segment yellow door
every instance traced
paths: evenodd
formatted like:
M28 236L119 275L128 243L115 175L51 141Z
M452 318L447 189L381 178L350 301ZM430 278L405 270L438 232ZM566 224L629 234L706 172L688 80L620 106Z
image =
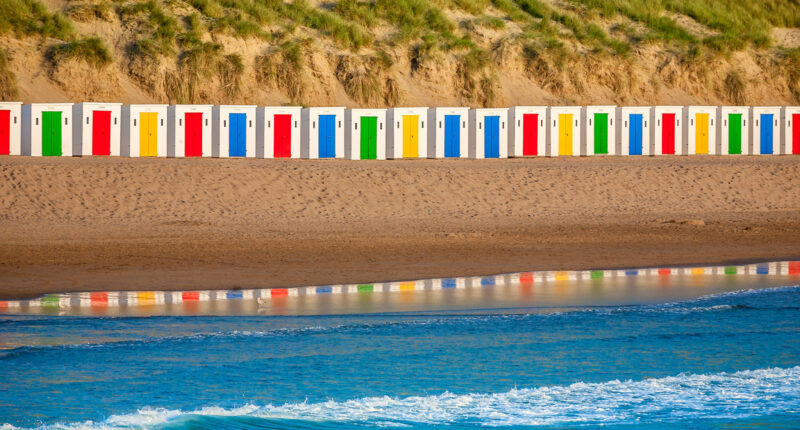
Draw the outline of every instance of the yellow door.
M140 115L140 156L157 156L157 122L158 114L154 112L142 112Z
M419 142L418 129L419 115L403 115L403 158L419 158Z
M559 114L559 155L573 155L573 143L572 128L573 114Z
M695 148L695 154L709 154L709 114L705 113L698 113L696 116L696 125Z

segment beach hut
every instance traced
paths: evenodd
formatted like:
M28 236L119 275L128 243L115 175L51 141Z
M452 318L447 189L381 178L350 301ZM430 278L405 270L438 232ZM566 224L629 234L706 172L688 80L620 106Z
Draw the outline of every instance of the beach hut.
M651 139L653 143L655 155L681 155L686 154L683 147L682 116L683 107L679 106L656 106L652 108L651 126L652 132Z
M345 107L313 107L303 109L301 115L302 132L301 137L302 146L301 151L301 157L313 159L322 158L344 158L344 125Z
M22 155L43 156L73 156L72 130L72 103L33 103L22 106Z
M752 107L750 119L751 129L752 153L762 155L781 154L781 132L780 125L781 107Z
M173 105L168 107L168 156L177 157L212 157L212 128L211 124L213 105Z
M549 146L548 155L553 156L581 156L581 128L580 117L582 108L578 106L571 106L567 107L549 107Z
M651 107L621 107L617 108L618 118L618 134L621 145L621 155L651 155L650 144L650 127Z
M684 139L688 145L688 154L717 154L716 137L716 119L718 107L714 106L686 106L683 113L684 133Z
M433 158L454 158L467 157L469 150L468 119L469 121L469 108L465 107L437 107L428 110L428 145L429 155Z
M783 108L782 112L783 134L783 139L784 147L783 154L800 154L800 106L788 106Z
M720 131L721 154L728 155L751 154L751 149L749 143L749 127L748 122L750 113L749 107L741 106L721 106L718 111L718 124Z
M120 156L121 118L121 103L103 103L85 102L73 105L73 117L75 121L73 128L73 139L74 155L86 156L91 155Z
M122 106L122 124L121 155L131 157L167 157L167 116L168 104L136 104Z
M513 157L536 156L546 156L546 138L547 106L516 106L509 109L508 148L508 155Z
M479 108L477 109L471 109L469 113L469 135L470 139L469 158L508 158L508 108Z
M583 108L583 120L584 126L582 130L582 143L585 148L586 155L616 155L616 126L615 122L616 114L616 106L587 106Z
M301 136L301 115L302 107L289 106L285 107L263 107L257 108L256 117L257 121L256 136L256 157L263 158L300 158Z
M21 155L21 139L22 117L21 112L22 102L0 102L0 155Z
M346 125L345 134L345 152L347 158L355 160L375 159L382 160L386 160L386 109L348 109L345 113L345 121Z
M245 157L254 158L256 154L256 105L219 105L212 108L212 156L225 158L232 157Z
M403 107L401 108L392 108L387 111L387 119L390 129L387 135L387 158L393 159L408 158L428 158L427 134L425 124L427 120L428 108L424 107Z

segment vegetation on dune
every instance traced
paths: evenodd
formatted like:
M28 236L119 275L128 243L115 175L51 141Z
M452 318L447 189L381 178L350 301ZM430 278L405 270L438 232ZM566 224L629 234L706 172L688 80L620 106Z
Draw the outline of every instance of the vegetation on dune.
M800 101L800 48L795 48L782 51L782 57L780 65L786 70L789 77L789 83L790 89L797 100Z
M304 71L305 63L305 58L308 53L308 48L311 41L307 40L299 43L295 41L289 41L285 42L275 49L256 57L255 68L256 76L258 80L274 87L282 89L289 97L292 103L302 104L305 96L306 76Z
M110 20L114 13L114 7L108 0L103 0L98 3L80 3L69 6L66 11L66 15L70 18L76 21L83 22L91 21L95 19Z
M12 100L16 98L18 94L18 88L16 82L16 77L9 67L9 61L7 53L3 50L0 49L0 100Z
M397 63L409 68L410 74L430 78L435 68L449 68L458 92L465 102L489 104L497 98L499 62L512 51L523 64L529 78L547 89L573 91L582 85L572 66L610 58L623 65L649 45L658 46L678 59L677 64L688 67L698 62L727 57L741 50L769 51L780 64L795 95L800 99L800 50L776 48L771 37L773 27L800 27L800 5L797 0L774 0L754 2L735 0L474 0L339 0L317 4L306 0L83 0L69 3L63 13L51 11L37 0L3 0L0 4L0 34L41 37L48 61L54 66L67 59L80 60L100 69L114 60L105 40L80 34L75 28L86 28L82 23L97 20L121 22L127 46L122 58L129 74L152 91L166 91L171 101L194 101L203 95L198 82L215 79L226 98L240 93L247 68L252 66L257 84L279 89L293 101L303 103L311 74L307 71L310 52L324 53L335 78L354 101L366 104L391 104L401 100L394 76ZM745 98L748 82L742 71L733 67L726 75L720 90L732 101ZM266 46L256 58L247 58L226 49L230 37L262 43Z
M111 63L113 59L111 53L103 40L97 37L88 37L51 46L47 51L46 57L54 67L64 61L73 60L78 60L83 61L92 66L99 69Z
M70 20L63 14L50 12L43 4L35 0L3 0L0 4L0 34L14 33L18 36L35 36L50 37L63 40L72 39L75 35L75 30Z

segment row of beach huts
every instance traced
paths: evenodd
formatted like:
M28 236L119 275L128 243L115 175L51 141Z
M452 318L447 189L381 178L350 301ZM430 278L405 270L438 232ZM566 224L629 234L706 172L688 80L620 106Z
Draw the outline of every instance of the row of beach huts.
M0 102L0 155L63 156L208 157L394 159L405 158L495 158L543 156L738 154L800 154L800 107L690 106L621 107L611 106L518 106L509 108L425 107L402 107L387 109L347 109L343 107L259 107L252 105L123 105L119 103L40 103Z

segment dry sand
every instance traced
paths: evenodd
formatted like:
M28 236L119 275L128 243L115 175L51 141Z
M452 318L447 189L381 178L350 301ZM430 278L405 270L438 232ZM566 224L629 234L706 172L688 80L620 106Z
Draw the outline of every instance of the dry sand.
M385 161L303 160L59 158L0 157L0 298L21 298L48 292L108 290L197 289L315 285L490 274L521 270L605 268L728 262L800 257L800 160L796 157L618 157L493 160L411 160Z

